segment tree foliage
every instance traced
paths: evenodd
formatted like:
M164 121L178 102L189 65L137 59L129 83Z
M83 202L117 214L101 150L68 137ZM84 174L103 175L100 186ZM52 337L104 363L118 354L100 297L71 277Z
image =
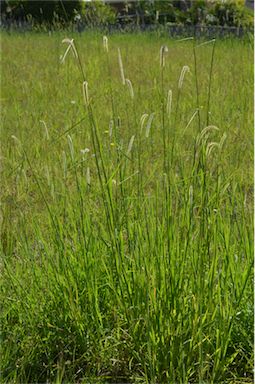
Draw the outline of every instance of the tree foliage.
M98 0L97 1L93 0L95 1L87 2L83 2L81 7L80 10L80 15L82 20L86 25L95 26L114 24L116 21L116 12L111 6L107 5L102 2Z
M1 2L1 12L6 14L15 19L22 17L26 19L29 18L33 18L34 22L43 23L47 22L51 23L56 19L62 22L66 22L71 20L74 16L76 12L80 10L81 6L81 0L70 0L66 1L60 0L39 0L35 1L27 0L14 0L10 1L6 0Z

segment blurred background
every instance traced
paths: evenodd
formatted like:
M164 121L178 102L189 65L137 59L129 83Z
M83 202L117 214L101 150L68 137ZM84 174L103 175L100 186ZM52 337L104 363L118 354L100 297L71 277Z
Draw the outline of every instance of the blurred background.
M188 34L198 34L205 33L209 35L222 34L229 34L242 35L244 30L252 30L254 23L254 0L230 0L226 1L212 0L141 0L74 0L70 1L58 0L48 1L0 0L1 10L1 28L9 30L14 29L28 30L44 28L50 30L68 28L82 32L89 28L102 28L110 30L120 29L125 30L140 30L160 28L168 28L171 34L182 34L185 29Z

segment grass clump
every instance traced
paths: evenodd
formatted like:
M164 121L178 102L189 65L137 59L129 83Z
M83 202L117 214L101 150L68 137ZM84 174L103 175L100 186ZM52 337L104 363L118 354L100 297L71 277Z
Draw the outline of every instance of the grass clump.
M142 382L155 383L222 382L252 377L253 353L253 246L251 136L253 121L251 91L252 68L249 61L253 48L245 41L226 40L203 45L192 40L176 41L148 34L127 36L115 35L107 39L100 35L75 36L74 40L64 39L68 46L60 45L65 36L58 34L50 36L28 34L25 41L18 35L3 36L4 63L2 81L3 108L2 153L2 224L1 228L2 286L2 379L7 382L43 382L47 380L59 382ZM64 48L69 50L63 60Z

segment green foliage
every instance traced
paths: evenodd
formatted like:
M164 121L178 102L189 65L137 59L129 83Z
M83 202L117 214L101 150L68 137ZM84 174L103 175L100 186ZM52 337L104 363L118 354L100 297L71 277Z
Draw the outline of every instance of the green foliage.
M116 14L114 10L110 6L103 3L99 0L94 0L92 1L87 3L83 3L82 5L80 15L81 13L81 21L85 23L85 25L92 26L92 27L103 26L111 24L114 24L116 20Z
M186 13L182 15L182 22L190 24L217 25L221 26L238 27L246 27L253 28L253 17L251 13L244 6L244 5L237 2L232 1L226 2L221 2L217 1L209 2L204 0L194 1L191 8Z
M220 25L224 25L238 27L246 27L253 28L253 14L247 9L243 6L234 2L224 3L225 4L216 3L211 13L215 18L216 23Z

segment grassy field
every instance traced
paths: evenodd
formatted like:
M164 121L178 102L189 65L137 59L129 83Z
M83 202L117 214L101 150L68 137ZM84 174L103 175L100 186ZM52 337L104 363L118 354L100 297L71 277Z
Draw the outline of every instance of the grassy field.
M108 53L100 33L67 36L60 34L2 34L2 63L1 86L2 116L1 145L1 382L20 383L93 383L222 383L252 383L253 371L253 61L253 46L249 40L225 40L207 43L190 40L178 41L154 34L120 35L108 36ZM74 45L60 62L69 44L61 42L65 37L74 38Z

